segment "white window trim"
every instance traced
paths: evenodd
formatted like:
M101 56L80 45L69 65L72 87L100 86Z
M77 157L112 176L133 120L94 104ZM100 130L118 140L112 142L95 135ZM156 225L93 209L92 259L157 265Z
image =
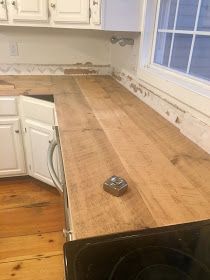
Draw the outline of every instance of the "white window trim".
M210 84L208 81L200 79L188 74L181 73L175 70L156 64L151 64L152 59L154 54L153 45L155 27L157 23L156 15L157 5L159 5L159 0L144 0L143 16L142 23L143 24L142 29L140 51L140 58L138 70L138 76L141 81L160 91L159 94L162 90L164 98L170 97L169 99L173 98L173 99L185 104L203 114L208 118L210 118Z

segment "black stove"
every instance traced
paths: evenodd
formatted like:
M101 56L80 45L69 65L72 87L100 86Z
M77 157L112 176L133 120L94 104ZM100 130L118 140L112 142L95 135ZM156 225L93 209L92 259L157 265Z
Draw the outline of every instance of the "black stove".
M64 252L66 275L66 280L210 280L210 220L199 222L153 229L148 229L136 232L131 232L68 242L64 246Z

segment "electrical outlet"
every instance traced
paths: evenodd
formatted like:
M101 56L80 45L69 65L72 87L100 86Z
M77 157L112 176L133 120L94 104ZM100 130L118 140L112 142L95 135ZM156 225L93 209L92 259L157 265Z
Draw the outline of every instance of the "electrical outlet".
M17 42L10 42L9 45L9 50L10 56L19 56L18 47L18 46Z

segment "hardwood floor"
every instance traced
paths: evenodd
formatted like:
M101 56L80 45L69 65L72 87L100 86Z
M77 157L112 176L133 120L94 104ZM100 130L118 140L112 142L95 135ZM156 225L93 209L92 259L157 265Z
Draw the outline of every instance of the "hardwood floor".
M64 214L62 198L55 189L28 177L23 178L18 178L0 179L0 280L49 280L63 280L63 244L65 241L62 232L64 225Z

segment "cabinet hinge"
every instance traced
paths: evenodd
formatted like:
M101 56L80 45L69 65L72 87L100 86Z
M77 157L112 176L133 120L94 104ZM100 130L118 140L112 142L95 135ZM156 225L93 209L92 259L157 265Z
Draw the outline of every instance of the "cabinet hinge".
M92 11L90 7L89 9L89 17L90 19L92 15Z
M24 131L25 129L25 133L27 133L27 129L25 127Z

